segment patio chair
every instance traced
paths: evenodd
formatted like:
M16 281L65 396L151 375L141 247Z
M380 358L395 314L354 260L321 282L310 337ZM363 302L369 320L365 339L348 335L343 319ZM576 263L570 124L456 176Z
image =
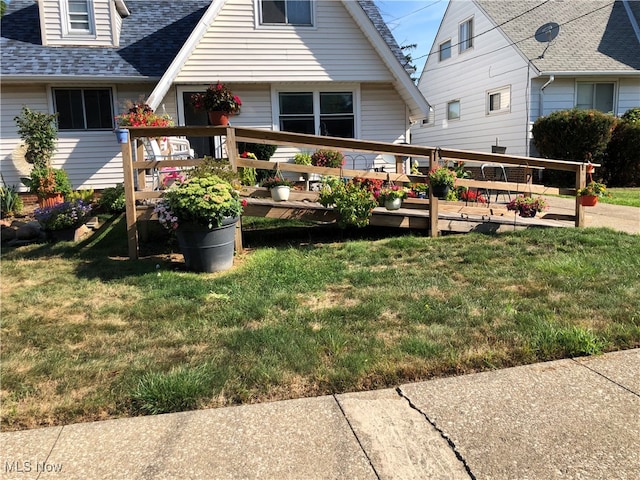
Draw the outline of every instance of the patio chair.
M186 138L174 137L164 137L159 141L154 138L144 139L143 142L145 146L147 160L153 161L189 159L194 158L194 151L191 147L189 142ZM160 169L154 169L152 173L152 186L154 190L159 189L166 188L176 181L183 179L182 170L180 167L164 167Z

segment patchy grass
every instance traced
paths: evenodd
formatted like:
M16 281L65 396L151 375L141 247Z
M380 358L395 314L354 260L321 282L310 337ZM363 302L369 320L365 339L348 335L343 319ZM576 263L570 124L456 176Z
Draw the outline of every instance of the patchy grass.
M607 189L611 194L611 196L598 199L604 203L627 206L640 207L640 187L636 188L609 188Z
M124 221L120 218L83 244L33 245L2 252L2 354L1 371L2 429L13 430L134 415L387 387L411 381L640 346L640 237L601 229L538 229L495 236L473 234L427 238L406 235L377 240L355 240L257 248L239 257L233 270L217 274L196 274L182 271L169 255L155 255L133 262L127 260Z

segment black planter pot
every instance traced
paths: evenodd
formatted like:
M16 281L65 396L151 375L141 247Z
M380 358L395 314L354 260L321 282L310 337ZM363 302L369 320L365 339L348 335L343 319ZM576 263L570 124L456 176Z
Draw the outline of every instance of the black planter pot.
M447 185L432 185L431 187L433 194L433 196L438 198L441 199L446 199L448 195L449 191L449 186Z
M233 266L235 230L239 217L224 219L220 227L210 229L202 225L189 223L180 225L176 231L177 239L187 267L189 270L208 273L227 270Z

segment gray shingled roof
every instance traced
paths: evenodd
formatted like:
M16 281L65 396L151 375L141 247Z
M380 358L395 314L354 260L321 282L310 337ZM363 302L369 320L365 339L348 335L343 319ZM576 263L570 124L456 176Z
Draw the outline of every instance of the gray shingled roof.
M607 0L553 0L519 18L507 23L501 27L506 35L541 72L586 72L629 71L640 70L640 46L622 2ZM542 3L542 0L476 0L477 3L498 25ZM537 28L549 22L554 22L560 25L560 33L546 51L542 59L538 58L544 51L546 44L540 43L533 38Z
M25 76L29 75L107 77L114 80L121 77L160 78L210 4L209 0L182 0L178 2L170 0L127 0L127 5L132 15L124 19L120 48L80 47L44 47L41 41L37 4L32 0L12 0L2 21L0 47L2 51L1 76Z
M113 81L138 77L156 79L162 76L210 4L212 0L125 0L131 15L124 20L121 36L121 46L117 48L83 47L44 47L41 42L37 3L32 0L12 0L1 23L0 49L2 53L1 76L9 78L13 76L43 76L107 78ZM406 64L403 54L372 0L359 0L360 4L402 65Z

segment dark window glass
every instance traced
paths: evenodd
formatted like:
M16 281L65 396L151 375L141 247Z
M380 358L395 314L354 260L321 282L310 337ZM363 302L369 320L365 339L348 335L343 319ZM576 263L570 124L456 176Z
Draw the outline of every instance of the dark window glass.
M261 4L262 8L262 23L267 24L312 25L311 16L311 0L262 0Z
M280 114L313 114L313 93L309 92L304 92L300 93L280 93L279 97L280 109Z
M308 134L312 135L315 134L314 124L314 120L313 116L305 117L297 117L294 116L290 117L280 117L280 130L289 132L298 133Z
M285 0L278 1L270 0L262 0L262 23L272 23L281 24L286 23L286 19Z
M353 113L353 95L350 93L320 93L320 104L321 114Z
M451 41L449 40L440 45L439 56L439 60L441 61L447 59L451 57Z
M108 129L113 128L113 117L111 89L55 89L54 94L55 108L58 115L58 126L60 130Z
M320 135L326 136L348 138L354 138L355 134L354 129L354 120L353 116L321 116L320 119L321 126L320 131Z

